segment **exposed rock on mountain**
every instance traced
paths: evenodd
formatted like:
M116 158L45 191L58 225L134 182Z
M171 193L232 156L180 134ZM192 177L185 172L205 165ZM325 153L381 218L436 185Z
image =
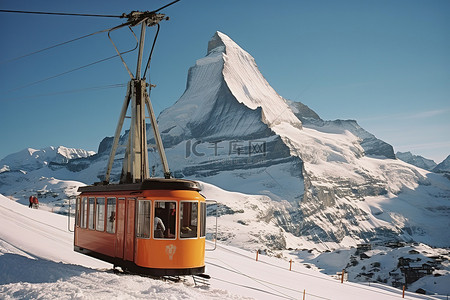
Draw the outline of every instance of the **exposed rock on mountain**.
M96 152L79 149L67 148L63 146L55 147L51 146L46 148L37 150L36 149L28 148L16 153L11 154L0 160L0 165L4 165L8 166L10 171L20 171L18 170L29 171L39 169L52 163L60 164L63 163L67 163L69 160L77 158L88 157L95 154Z
M446 159L437 165L433 170L433 172L442 173L450 173L450 154Z
M397 158L403 161L429 171L432 171L434 167L438 166L437 165L433 160L427 159L423 157L418 155L414 155L410 152L397 152L396 155Z

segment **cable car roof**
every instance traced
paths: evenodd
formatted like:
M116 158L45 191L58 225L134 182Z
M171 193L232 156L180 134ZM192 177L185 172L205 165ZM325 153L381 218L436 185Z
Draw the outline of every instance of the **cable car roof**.
M101 192L124 191L129 191L152 190L187 190L200 191L201 189L200 184L195 181L183 179L176 179L153 178L149 179L145 179L143 182L126 184L107 184L102 182L89 186L78 187L78 192Z

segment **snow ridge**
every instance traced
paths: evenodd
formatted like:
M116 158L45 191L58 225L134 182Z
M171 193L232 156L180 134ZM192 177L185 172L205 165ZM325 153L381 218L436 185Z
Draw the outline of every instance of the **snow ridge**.
M436 166L433 170L434 172L443 173L450 173L450 154L449 156Z
M396 152L396 157L401 160L416 166L424 169L430 171L435 167L438 165L432 160L428 159L418 155L414 155L410 152Z
M220 32L216 32L210 43L217 44L218 38L224 44L223 53L224 66L223 71L224 79L228 86L231 92L239 102L243 103L248 107L254 110L261 106L262 109L262 118L263 122L272 127L283 122L286 122L300 129L302 128L301 122L292 112L287 102L273 89L260 72L253 57L245 51L226 35Z
M42 149L36 149L28 148L18 152L11 154L0 160L0 165L5 165L9 167L10 171L16 171L20 170L29 171L36 170L52 163L66 163L71 159L88 157L94 155L95 151L89 151L81 149L68 148L63 146L54 147L53 145Z

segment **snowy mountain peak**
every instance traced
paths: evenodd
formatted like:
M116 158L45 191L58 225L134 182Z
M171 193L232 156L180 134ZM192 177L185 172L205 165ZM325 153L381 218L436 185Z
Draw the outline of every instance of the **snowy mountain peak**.
M40 151L32 148L28 148L24 150L27 152L28 152L28 153L31 157L36 151Z
M212 52L225 52L225 44L223 41L223 39L227 39L231 40L229 37L222 33L218 31L216 31L216 32L209 42L208 43L207 55L208 55Z
M54 147L53 145L42 149L27 148L21 151L11 154L0 160L0 165L5 165L12 171L24 170L25 171L30 171L38 169L51 163L66 163L71 159L91 156L96 153L93 151L88 151L81 149L68 148L63 146Z
M403 161L411 164L426 170L431 171L433 168L437 166L437 165L433 160L427 159L423 157L418 155L414 155L410 152L409 151L407 152L397 152L396 155L397 158Z
M437 165L433 170L434 172L443 173L450 173L450 154L446 159Z
M160 130L168 146L176 144L186 138L203 138L207 137L211 139L240 138L266 136L273 126L283 123L287 123L296 128L302 129L302 123L294 114L288 104L269 84L260 72L253 57L226 35L220 32L216 32L208 44L208 52L205 57L197 60L195 65L189 69L186 90L180 99L171 107L162 112L158 119Z
M212 45L220 45L218 37L225 47L223 74L224 79L231 92L239 102L254 110L261 107L262 111L262 121L270 127L281 123L286 122L298 128L301 128L301 122L293 113L285 99L280 96L269 84L260 72L253 57L222 32L216 32L212 40Z

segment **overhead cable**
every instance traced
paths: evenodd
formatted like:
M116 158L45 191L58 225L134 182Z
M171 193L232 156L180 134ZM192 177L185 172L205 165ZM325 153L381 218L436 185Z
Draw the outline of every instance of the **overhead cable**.
M172 2L164 6L163 6L156 10L152 11L152 13L155 13L163 9L176 3L180 1L181 0L176 0Z
M0 101L17 100L27 99L31 99L41 97L57 96L58 95L71 94L83 92L96 91L109 89L118 88L122 88L126 86L127 85L123 83L120 83L116 84L112 84L100 86L96 86L84 88L75 89L71 90L60 91L49 93L42 94L38 94L23 96L13 97L0 99Z
M113 28L113 30L117 29L121 27L132 25L131 17L133 16L135 12L131 12L130 14L113 15L95 14L68 13L60 12L51 12L33 11L11 10L0 9L0 12L13 13L36 14L52 15L71 16L81 16L98 17L121 18L129 18L128 22L117 26ZM50 49L70 43L93 35L112 30L110 29L105 29L67 41L51 46L26 54L4 61L0 61L0 65L6 63L39 53ZM157 12L180 1L181 0L176 0L153 11L148 12L152 14ZM148 68L149 61L146 66Z
M93 62L86 65L75 68L58 74L39 80L32 82L27 84L7 91L8 93L11 92L15 91L34 85L51 79L56 78L75 71L103 62L109 60L118 56L119 55L114 55L109 57Z
M101 33L105 32L109 30L109 28L107 29L102 30L89 34L76 38L63 42L57 44L38 50L34 51L30 53L19 56L5 61L0 62L0 64L2 64L14 61L29 56L45 51L51 49L79 40Z
M53 15L68 16L76 16L95 17L99 17L120 18L124 18L128 17L124 14L120 15L113 15L93 14L89 14L73 13L53 12L30 11L12 10L6 10L0 9L0 12L14 13L35 14Z
M134 48L117 54L88 64L57 74L43 79L38 80L16 88L7 91L7 93L9 93L15 91L34 85L51 79L56 78L75 71L94 65L111 59L121 55L124 54L131 52L137 49L138 45L137 40L137 38L134 32L130 26L129 28L136 40L136 44ZM124 24L123 24L119 26L121 27L126 25ZM110 30L109 28L108 31Z

